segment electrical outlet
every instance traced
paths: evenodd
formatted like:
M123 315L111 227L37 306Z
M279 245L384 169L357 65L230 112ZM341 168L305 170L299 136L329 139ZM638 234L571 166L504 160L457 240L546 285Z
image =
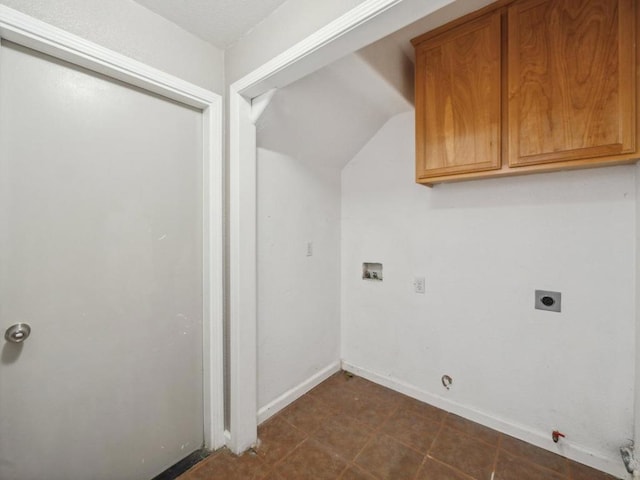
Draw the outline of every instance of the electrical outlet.
M551 311L556 312L561 312L561 293L559 292L540 290L535 290L535 303L534 305L535 309Z
M425 277L423 277L419 276L414 278L414 289L415 293L422 294L426 293L425 292Z

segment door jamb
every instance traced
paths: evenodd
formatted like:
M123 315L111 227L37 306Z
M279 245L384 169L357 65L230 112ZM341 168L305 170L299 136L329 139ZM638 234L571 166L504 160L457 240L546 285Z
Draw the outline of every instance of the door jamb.
M257 440L257 342L256 163L256 132L251 113L251 99L272 89L284 86L419 19L447 5L462 0L366 0L362 3L248 74L231 84L229 88L229 163L229 201L230 281L229 286L230 384L230 430L227 444L233 452L240 453L254 445Z
M198 109L202 112L203 126L203 325L203 393L205 446L213 450L225 444L223 421L223 283L224 278L223 259L223 198L222 125L222 99L219 95L120 54L0 4L0 38L49 55Z

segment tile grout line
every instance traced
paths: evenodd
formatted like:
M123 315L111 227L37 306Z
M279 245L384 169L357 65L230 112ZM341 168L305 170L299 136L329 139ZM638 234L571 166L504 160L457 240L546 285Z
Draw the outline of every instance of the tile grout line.
M357 466L362 469L367 473L375 478L379 478L379 477L375 475L367 469L360 465L356 463L357 458L358 458L367 447L375 438L376 434L376 430L372 430L372 431L369 436L369 437L362 448L358 451L351 461L352 466Z
M413 452L422 455L427 455L429 451L427 448L427 453L423 453L410 444L388 433L382 433L381 431L380 436L386 436L390 438L395 442L397 442L404 447L407 448ZM436 434L431 442L432 445L438 435ZM378 433L377 429L374 433ZM438 429L438 433L441 431Z
M335 479L340 479L344 474L352 463L340 456L335 454L322 442L316 438L315 438L313 433L310 433L294 425L285 418L280 418L295 429L306 435L306 438L297 444L286 454L279 460L272 465L271 468L263 478L265 478L271 473L276 473L275 469L302 446L303 444L312 440L316 442L332 457L336 455L345 465ZM323 417L323 421L327 419L331 414L328 414ZM320 427L317 427L313 432L318 431ZM281 415L279 414L275 416Z
M503 435L499 435L494 460L492 467L492 471L491 475L490 480L494 480L494 478L496 474L497 465L499 456L501 449L503 439Z
M463 477L464 477L470 480L477 480L469 474L463 471L456 467L434 457L429 456L429 459L439 464L443 465L452 470Z
M336 478L336 480L340 480L349 468L350 464L347 462L346 461L345 465L341 471Z
M309 439L311 438L307 433L293 425L281 416L281 412L280 412L269 420L275 420L279 418L291 427L305 435L305 438L296 444L292 449L271 465L268 464L262 459L265 464L270 467L267 473L263 478L265 478L271 473L278 473L274 471L278 465L279 465Z
M446 420L449 415L448 411L443 417L440 423L440 427L431 444L425 456L425 458L430 455L434 447L437 440L441 434L444 429L446 424Z
M527 456L521 455L516 454L506 449L502 448L501 450L508 455L526 463L541 469L547 472L563 477L568 480L572 480L572 474L570 476L569 461L566 457L560 456L566 463L566 469L564 474L546 466L533 461Z
M416 472L413 477L414 480L417 478L421 470L424 466L426 462L429 457L429 454L442 430L444 427L444 423L448 413L446 413L441 420L439 426L438 431L431 442L431 443L424 454L423 458Z
M449 464L430 455L435 445L438 438L441 434L445 428L451 428L446 422L447 418L451 415L448 411L441 421L441 426L428 451L425 457L425 464L427 458L432 460L451 469L457 473L461 475L470 479L474 479L472 477L455 466ZM458 430L454 429L458 433L463 433Z
M357 464L356 465L353 461L348 464L347 468L352 467L357 470L365 473L376 480L382 480L382 479L365 468ZM346 469L344 473L343 471L343 476L346 471Z
M458 433L474 439L486 445L493 446L497 446L498 442L494 443L484 440L480 438L476 435L468 432L449 424L445 425L451 429ZM484 429L490 430L496 433L500 437L501 433L488 427L486 427L470 420L464 419L465 420L481 427ZM456 415L449 412L447 416Z
M497 460L497 456L499 449L499 445L501 441L501 436L498 437L498 442L495 444L481 440L474 435L470 434L459 429L457 429L447 424L446 420L451 414L449 411L443 420L442 426L427 455L428 458L440 464L445 466L466 478L471 480L475 480L475 478L469 474L455 466L441 460L431 455L431 451L435 445L436 440L445 428L448 428L453 431L456 435L460 435L496 449L496 456L494 459L494 471ZM491 480L493 480L493 471L492 473Z
M308 440L308 438L305 438L304 440L299 443L287 453L280 459L271 465L271 469L269 473L278 473L274 471L281 463L292 454Z
M278 417L283 421L296 430L303 434L308 438L312 436L302 429L294 425L289 421L285 418L279 414L275 416L277 417L273 417L274 419Z
M500 440L500 436L498 442L494 443L488 442L479 438L475 435L455 428L449 425L445 425L444 427L452 430L457 434L469 438L482 444L486 446L494 447L498 447L497 446Z

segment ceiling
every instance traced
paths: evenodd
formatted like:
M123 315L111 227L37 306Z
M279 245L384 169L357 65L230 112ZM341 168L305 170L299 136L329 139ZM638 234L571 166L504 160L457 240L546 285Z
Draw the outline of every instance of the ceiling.
M284 0L145 0L134 0L138 3L219 48L224 49L232 44L259 23L286 1Z

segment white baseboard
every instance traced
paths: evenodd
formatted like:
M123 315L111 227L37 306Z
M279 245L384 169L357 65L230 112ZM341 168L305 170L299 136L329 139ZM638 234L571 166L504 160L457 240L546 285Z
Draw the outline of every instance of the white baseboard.
M258 410L258 424L262 423L280 411L291 403L340 370L341 366L340 360L332 363L298 385L289 390L274 400Z
M525 426L508 421L477 410L471 407L419 389L405 382L354 365L346 361L342 361L342 369L381 385L406 395L491 428L557 454L620 478L631 478L624 467L620 457L612 458L607 458L600 454L589 451L577 445L573 445L566 442L552 445L550 449L548 432L537 431Z

